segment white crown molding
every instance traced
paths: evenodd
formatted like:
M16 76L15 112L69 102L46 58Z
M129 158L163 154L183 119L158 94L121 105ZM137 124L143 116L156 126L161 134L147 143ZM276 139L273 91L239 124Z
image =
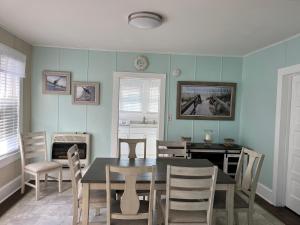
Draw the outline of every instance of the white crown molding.
M34 47L54 48L65 49L81 50L94 51L110 52L117 53L134 53L138 54L142 53L166 55L174 55L193 56L197 56L202 57L200 56L217 57L226 57L231 58L229 57L236 58L243 58L243 55L225 54L209 54L191 53L185 52L179 53L181 52L163 51L155 51L135 50L137 51L129 50L111 49L91 48L83 48L70 46L50 45L36 44L31 45Z
M297 34L290 37L274 43L261 48L250 52L244 55L243 58L246 57L250 56L257 53L270 48L278 45L288 41L294 39L298 37L300 37L300 33Z

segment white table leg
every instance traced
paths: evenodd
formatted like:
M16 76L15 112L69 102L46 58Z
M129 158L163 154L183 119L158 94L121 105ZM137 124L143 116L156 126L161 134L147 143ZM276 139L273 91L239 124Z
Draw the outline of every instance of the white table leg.
M83 190L83 194L82 198L83 196L82 202L83 200L82 207L82 225L88 225L89 223L89 199L90 189L90 185L87 183L83 183L83 187L82 192Z
M228 213L227 218L227 224L229 225L233 225L234 223L234 185L232 184L230 185L228 185L228 190L226 192L226 203L227 215Z

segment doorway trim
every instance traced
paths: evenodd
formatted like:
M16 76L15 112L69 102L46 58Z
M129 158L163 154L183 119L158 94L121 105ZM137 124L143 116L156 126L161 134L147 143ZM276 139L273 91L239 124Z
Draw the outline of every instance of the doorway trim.
M300 64L295 65L279 69L278 71L277 90L276 110L275 129L274 153L273 172L273 197L272 201L275 206L285 206L286 202L286 180L288 157L289 133L290 113L292 82L292 78L295 73L300 73Z
M160 88L160 95L161 93L160 102L159 132L159 139L163 140L164 138L164 132L165 108L166 74L148 73L123 72L114 72L113 77L113 87L112 110L112 125L111 148L111 155L112 157L116 157L118 144L117 145L118 135L118 125L119 117L118 119L119 112L118 107L119 109L119 99L120 79L123 78L129 77L140 78L153 78L160 79L161 83Z

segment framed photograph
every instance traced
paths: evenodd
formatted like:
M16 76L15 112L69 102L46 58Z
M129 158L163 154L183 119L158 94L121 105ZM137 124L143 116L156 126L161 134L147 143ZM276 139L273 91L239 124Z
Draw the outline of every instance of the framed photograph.
M73 104L88 105L98 105L99 103L100 95L99 93L100 83L96 82L72 82L72 100Z
M71 76L71 72L59 71L53 71L45 70L43 73L43 94L53 94L70 95L70 88Z
M207 120L234 120L235 112L236 85L236 83L207 82L182 81L177 82L177 111L176 115L177 119Z

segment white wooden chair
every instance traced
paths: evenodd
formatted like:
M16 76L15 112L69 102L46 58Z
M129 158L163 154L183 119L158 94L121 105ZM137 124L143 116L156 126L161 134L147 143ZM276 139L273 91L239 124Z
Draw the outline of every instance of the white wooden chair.
M118 142L118 158L122 157L121 156L121 144L123 143L127 143L129 147L129 152L128 157L129 159L133 159L137 158L136 151L136 147L138 143L143 143L144 153L144 160L146 157L146 139L119 139Z
M235 177L236 183L236 189L234 199L235 216L235 220L236 224L239 224L238 213L243 212L247 213L247 221L248 225L253 225L254 203L257 186L258 180L263 162L264 158L264 155L248 149L244 147L241 152L239 160ZM215 209L216 211L225 209L225 193L217 190L215 197Z
M143 167L118 167L107 165L106 167L106 171L107 211L107 225L116 224L120 224L141 225L145 224L148 225L152 225L153 221L153 202L155 166ZM140 200L137 192L136 183L138 176L145 176L149 174L150 182L150 188L149 201ZM111 197L111 176L120 176L125 177L124 192L120 200L112 200ZM145 190L149 185L145 183L145 187L141 187L142 190Z
M25 185L31 186L36 189L36 200L39 200L40 194L40 179L41 175L45 175L45 183L46 185L49 177L58 181L58 186L59 192L61 192L62 180L62 165L58 163L49 161L47 159L47 151L46 136L45 132L33 132L35 133L19 134L19 141L20 145L22 174L21 175L21 193L23 194L25 189ZM27 174L33 175L35 178L35 185L25 180L25 175ZM47 175L51 172L58 172L58 178Z
M76 225L80 220L80 216L78 216L78 211L82 212L81 211L82 207L82 186L81 182L82 174L80 161L78 149L77 145L73 145L68 151L67 153L72 183L73 205L73 225ZM90 197L89 202L91 207L96 209L99 213L101 208L106 208L106 193L105 191L91 190L90 193Z
M167 172L166 199L162 199L160 202L161 209L164 215L165 225L181 225L185 224L190 225L212 225L212 217L214 198L218 169L216 166L203 168L199 167L180 167L167 165Z
M187 145L185 141L163 141L157 140L156 143L156 157L158 158L162 158L166 157L171 158L187 158Z

